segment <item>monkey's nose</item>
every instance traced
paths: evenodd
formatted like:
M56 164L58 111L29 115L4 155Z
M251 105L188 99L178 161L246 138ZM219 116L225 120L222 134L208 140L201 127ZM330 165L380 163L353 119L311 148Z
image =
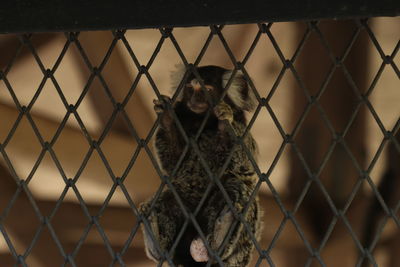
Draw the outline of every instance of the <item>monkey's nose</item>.
M201 89L201 84L195 79L191 81L191 84L194 91L200 91Z
M201 91L201 86L199 83L195 86L193 86L194 91L198 92Z

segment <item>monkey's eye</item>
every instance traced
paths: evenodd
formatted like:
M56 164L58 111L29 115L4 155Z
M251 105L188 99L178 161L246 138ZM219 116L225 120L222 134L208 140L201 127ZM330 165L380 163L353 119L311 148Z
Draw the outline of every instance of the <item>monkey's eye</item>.
M211 91L214 90L214 87L210 85L205 85L205 89L206 87L207 91Z

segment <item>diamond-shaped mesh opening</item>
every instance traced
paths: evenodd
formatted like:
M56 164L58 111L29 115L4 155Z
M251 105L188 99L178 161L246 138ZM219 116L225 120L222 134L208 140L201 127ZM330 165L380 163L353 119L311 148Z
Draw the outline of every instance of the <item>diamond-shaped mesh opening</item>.
M8 266L239 266L398 266L396 250L399 246L400 212L399 192L400 124L397 103L399 99L399 37L395 30L398 18L334 20L233 25L211 25L204 27L8 35L1 36L0 81L0 264ZM206 69L200 66L213 65L224 67ZM197 98L187 98L193 91L197 92ZM249 95L254 95L252 109Z

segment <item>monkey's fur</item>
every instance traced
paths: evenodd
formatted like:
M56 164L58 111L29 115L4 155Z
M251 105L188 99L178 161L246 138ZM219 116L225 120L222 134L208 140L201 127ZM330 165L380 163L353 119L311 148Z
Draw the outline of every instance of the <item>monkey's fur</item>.
M211 113L196 143L205 161L213 174L218 174L233 149L233 155L220 180L238 214L242 214L244 219L250 227L251 235L240 221L236 224L225 247L219 256L225 266L248 266L254 246L251 236L258 240L260 235L260 210L257 197L249 204L249 202L257 181L255 171L242 145L234 143L234 137L228 127L232 128L236 136L241 136L245 133L246 123L244 111L249 111L255 107L255 98L242 74L237 72L223 100L219 101L232 72L216 66L207 66L196 68L205 85L205 89L192 74L188 75L187 84L172 108L189 138L193 138L198 132L200 126L204 121L207 110L211 109ZM170 188L166 187L157 199L147 201L140 206L140 211L147 217L152 232L162 251L166 254L170 250L184 224L185 217ZM204 194L207 187L212 181L202 165L196 152L190 146L175 175L169 178L180 198L189 211L194 212ZM212 189L196 218L199 225L213 251L218 251L235 218L219 188L214 184ZM166 108L165 102L172 100L164 95L162 101L154 100L155 110L161 117L161 124L156 134L155 146L160 164L166 175L170 175L177 164L186 144L171 114ZM220 266L211 256L201 262L195 261L191 250L195 243L206 247L190 221L172 256L173 263L179 267L206 266L208 260L213 262L211 266ZM157 263L162 257L148 230L142 226L147 255ZM256 143L249 132L244 137L243 142L252 155L256 156ZM155 205L150 209L153 200ZM249 205L246 213L244 208Z

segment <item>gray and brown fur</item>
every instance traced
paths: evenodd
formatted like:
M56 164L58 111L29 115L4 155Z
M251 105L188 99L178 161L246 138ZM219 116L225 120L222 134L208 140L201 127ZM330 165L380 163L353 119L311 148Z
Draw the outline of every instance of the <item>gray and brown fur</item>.
M223 90L232 74L229 70L214 66L197 67L198 72L206 87L201 86L193 74L187 75L186 84L176 102L172 104L173 110L188 137L194 137L203 121L208 110L212 111L197 141L197 145L202 156L213 174L218 174L233 149L233 154L227 167L219 179L238 213L242 213L243 217L250 227L251 235L240 222L236 224L225 247L219 256L225 266L248 266L254 246L251 236L258 240L260 235L260 221L261 213L257 197L248 204L256 185L257 179L254 169L243 146L235 143L233 134L243 136L247 124L244 112L252 110L255 106L255 98L244 77L240 72L236 73L225 97L220 101ZM161 122L156 134L155 147L161 167L170 180L186 208L193 213L203 196L208 185L212 182L199 160L199 156L190 146L175 174L170 176L183 152L186 144L171 113L166 108L166 103L172 100L164 95L162 100L154 100L155 110L159 115ZM171 190L167 186L157 199L151 199L141 205L140 210L147 218L156 241L164 253L168 253L184 223L185 217ZM234 221L234 216L221 192L215 184L196 218L212 250L218 250ZM190 222L172 257L175 266L206 266L206 262L195 262L189 251L190 244L200 236ZM162 258L148 231L143 227L146 252L149 257L158 263ZM256 158L256 142L248 132L243 141L249 152ZM174 74L176 88L183 76L183 72ZM220 266L211 258L212 266ZM250 205L244 215L244 207ZM150 211L153 200L155 204Z

